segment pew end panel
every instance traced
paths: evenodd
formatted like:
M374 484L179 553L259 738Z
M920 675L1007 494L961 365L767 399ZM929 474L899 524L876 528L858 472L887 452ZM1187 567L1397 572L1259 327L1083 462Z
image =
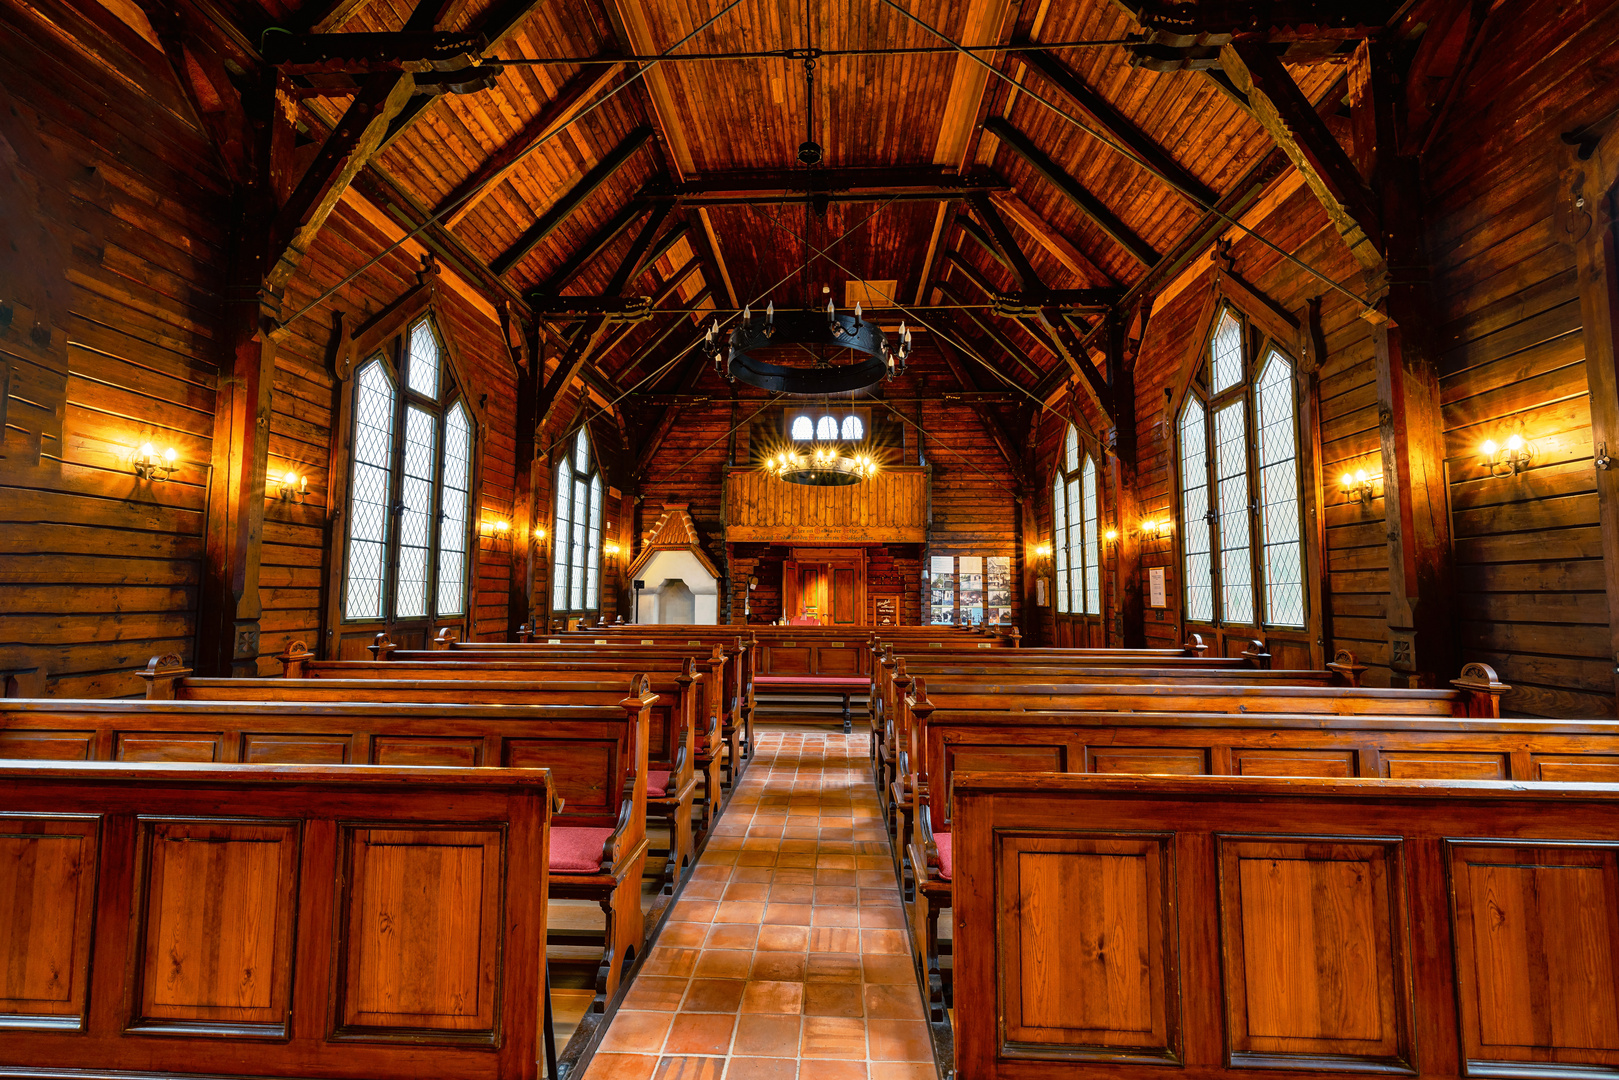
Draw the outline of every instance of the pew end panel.
M1158 1077L1171 1061L1201 1077L1255 1077L1280 1070L1418 1076L1597 1077L1619 1072L1619 785L1523 785L1497 782L1044 775L957 773L953 833L957 1071L961 1080L1044 1080L1103 1067L1111 1077Z
M540 1051L551 785L545 770L351 768L6 761L0 772L0 966L10 972L0 1004L0 1073L7 1075L115 1075L133 1080L191 1076L294 1075L313 1079L422 1074L465 1080L524 1080L535 1077Z

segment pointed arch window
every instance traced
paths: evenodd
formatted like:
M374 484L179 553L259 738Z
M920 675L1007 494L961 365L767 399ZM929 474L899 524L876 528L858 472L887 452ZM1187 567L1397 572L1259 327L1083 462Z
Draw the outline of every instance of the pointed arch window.
M412 621L466 615L475 435L473 420L448 362L445 345L431 314L415 320L361 364L354 378L353 422L342 609L345 621Z
M1098 615L1102 613L1101 563L1099 534L1100 508L1097 464L1090 454L1081 450L1077 429L1070 425L1066 434L1063 453L1053 483L1053 562L1057 610L1059 614Z
M576 613L599 609L603 486L586 430L582 428L577 434L571 452L557 464L556 504L553 534L553 610Z
M1182 565L1187 621L1222 625L1303 628L1306 620L1297 402L1294 364L1280 346L1254 332L1236 309L1222 303L1211 328L1204 363L1194 379L1176 423L1182 522Z

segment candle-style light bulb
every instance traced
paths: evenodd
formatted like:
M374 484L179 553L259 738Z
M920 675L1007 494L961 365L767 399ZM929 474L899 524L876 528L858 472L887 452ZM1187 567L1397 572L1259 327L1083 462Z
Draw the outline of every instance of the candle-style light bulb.
M166 449L163 456L166 463L171 465L177 460L177 453L172 447Z
M1507 447L1509 451L1517 451L1522 449L1525 444L1524 439L1518 434L1515 433L1508 438Z
M748 324L751 320L751 305L745 304L742 315L743 322Z
M862 304L857 300L854 306L854 314L856 322L860 322L862 315Z
M155 449L152 444L148 442L141 445L139 452L142 459L149 459L153 457L155 453Z
M1346 490L1352 486L1354 479L1352 475L1346 472L1340 478L1340 486Z
M1495 441L1486 439L1480 448L1481 452L1487 457L1493 458L1499 449Z
M835 318L835 304L830 298L827 303L826 310L829 319Z
M1364 469L1356 470L1355 477L1356 482L1363 484L1367 482L1368 477L1366 472Z
M767 323L773 325L774 308L773 301L767 302Z

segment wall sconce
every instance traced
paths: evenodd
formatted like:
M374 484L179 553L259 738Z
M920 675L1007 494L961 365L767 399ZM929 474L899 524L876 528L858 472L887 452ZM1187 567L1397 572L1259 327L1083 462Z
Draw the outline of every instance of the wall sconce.
M1118 530L1111 528L1104 531L1103 537L1104 541L1111 545L1117 543L1118 537Z
M486 519L483 524L485 535L498 539L508 536L510 529L510 523L503 519Z
M548 533L546 528L542 526L534 528L534 536L537 541L544 541L547 537Z
M616 557L620 551L620 546L615 542L608 541L604 545L603 551L609 558Z
M1500 477L1517 474L1531 466L1531 448L1520 432L1514 432L1507 440L1504 446L1499 446L1492 440L1486 440L1481 444L1479 451L1491 476Z
M1172 533L1173 523L1171 519L1166 518L1157 520L1144 520L1140 522L1138 529L1139 535L1144 539L1168 537Z
M142 444L133 462L134 472L138 478L162 482L168 480L178 468L176 451L172 448L166 448L160 457L150 442Z
M1357 499L1364 504L1370 504L1375 496L1375 483L1382 479L1381 475L1370 476L1363 468L1352 473L1345 472L1339 479L1340 488L1346 498Z
M301 503L307 492L307 477L301 476L294 471L287 471L279 480L279 485L277 496L281 501L297 503Z
M1052 547L1050 543L1041 542L1035 545L1033 550L1035 569L1037 574L1043 575L1049 572L1051 568Z

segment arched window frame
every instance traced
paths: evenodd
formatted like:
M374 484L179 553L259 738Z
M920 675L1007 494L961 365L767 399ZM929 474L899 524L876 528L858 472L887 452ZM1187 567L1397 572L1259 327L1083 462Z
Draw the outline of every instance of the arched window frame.
M788 410L783 413L783 435L789 443L812 441L823 442L861 442L870 435L871 421L868 408L850 408L817 404Z
M1088 446L1082 446L1077 428L1069 424L1052 480L1053 518L1052 542L1055 604L1058 615L1100 617L1103 607L1100 540L1101 504L1100 465Z
M339 432L329 464L331 498L340 520L329 539L327 625L341 631L360 631L367 637L382 628L398 641L400 627L469 626L479 551L474 533L486 421L479 403L470 391L458 353L437 309L433 275L424 272L421 283L359 328L340 353L336 373L347 385L340 400ZM435 349L437 362L430 378L411 380L412 338ZM336 642L327 644L328 656L342 651Z
M551 604L553 612L576 615L594 613L600 609L603 532L603 503L607 491L587 427L581 427L557 462L554 471L552 543L552 585Z
M1190 624L1304 632L1313 620L1304 480L1307 472L1296 336L1284 320L1266 311L1255 317L1217 293L1197 362L1174 419L1175 459L1180 517L1180 562L1184 619ZM1221 332L1233 322L1236 332Z

